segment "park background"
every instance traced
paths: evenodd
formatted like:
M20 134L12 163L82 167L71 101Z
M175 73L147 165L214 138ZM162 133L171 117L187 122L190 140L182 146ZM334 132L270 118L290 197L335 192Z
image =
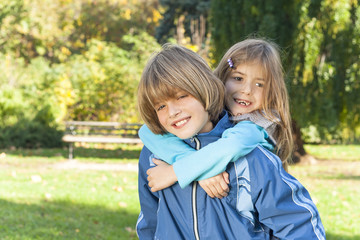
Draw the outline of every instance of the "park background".
M104 170L67 166L67 146L61 140L65 130L64 122L69 120L88 121L113 121L123 123L141 123L136 106L136 89L144 66L148 58L166 42L178 43L199 53L214 68L222 55L232 44L251 36L267 38L277 43L280 47L290 97L294 131L296 136L297 151L294 157L297 163L289 171L302 181L317 204L329 239L360 239L360 207L357 201L360 197L360 146L360 9L358 0L274 0L262 1L186 0L182 1L168 0L1 0L0 5L0 157L0 239L137 239L134 231L139 208L137 194L136 171L126 169L127 165L135 165L141 146L118 145L78 145L77 163L115 164L123 166L123 170L116 169Z

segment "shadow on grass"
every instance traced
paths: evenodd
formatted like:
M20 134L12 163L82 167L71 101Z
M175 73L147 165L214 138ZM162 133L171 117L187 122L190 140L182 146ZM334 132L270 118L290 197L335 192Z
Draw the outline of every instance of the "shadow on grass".
M349 174L348 175L335 173L320 173L316 175L316 178L320 179L331 180L343 180L356 181L360 181L360 177L359 175Z
M124 210L115 210L107 209L101 206L85 205L78 204L68 201L55 201L43 202L39 205L33 204L23 204L15 203L0 199L0 239L87 239L125 239L123 240L137 239L135 228L138 215Z
M142 146L120 146L120 147L112 149L95 148L81 147L75 147L74 154L75 158L87 158L92 159L97 158L109 160L138 160ZM69 154L68 148L57 148L55 149L20 149L12 150L8 149L2 150L0 152L5 152L6 154L22 156L23 157L47 157L49 158L54 157L58 157L68 159Z
M92 148L76 147L74 150L74 154L75 158L97 158L112 159L116 160L120 159L133 160L138 160L140 155L141 147L130 149L121 148L113 149L106 149ZM65 158L68 158L68 152L66 149Z
M329 240L356 240L360 239L360 235L346 236L344 236L336 234L330 233L326 233L326 239Z
M101 206L78 204L68 201L45 201L40 204L21 204L7 201L0 198L0 239L35 239L46 240L50 239L54 240L59 239L75 240L102 239L113 240L111 239L130 240L138 239L135 232L135 226L138 215L124 210L115 210L107 209ZM326 232L327 240L355 240L360 239L360 235L347 236Z
M333 176L325 177L323 178L334 180L351 180L360 181L360 176L356 175L339 175L337 176Z

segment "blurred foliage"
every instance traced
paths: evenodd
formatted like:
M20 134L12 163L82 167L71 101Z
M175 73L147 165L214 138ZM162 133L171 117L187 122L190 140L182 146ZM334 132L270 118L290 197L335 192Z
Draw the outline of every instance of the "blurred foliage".
M136 91L142 70L147 59L153 51L160 48L154 39L145 33L139 35L126 35L123 41L128 45L129 51L119 48L114 44L96 40L93 40L88 43L88 49L81 55L74 55L65 63L54 66L54 72L48 76L64 92L60 92L64 109L67 113L66 119L131 122L139 122L136 105Z
M283 63L287 76L288 87L291 101L292 115L296 122L302 129L306 139L321 142L343 143L360 141L360 74L360 10L359 1L347 0L307 0L303 1L295 0L291 1L279 0L259 1L213 0L211 5L212 43L212 51L216 63L232 44L253 35L267 38L279 44L283 51Z
M210 33L209 35L210 26L207 20L209 15L210 5L211 0L185 0L181 1L173 0L160 0L162 18L159 25L156 29L155 36L158 42L163 43L171 41L173 39L179 44L188 47L203 57L208 60Z
M40 56L44 56L52 62L64 61L73 54L81 54L82 50L86 48L87 42L92 39L115 43L118 47L122 46L122 36L130 33L135 34L144 31L152 35L159 20L160 14L157 9L159 4L157 0L52 0L2 0L0 4L0 52L13 52L16 57L24 58L28 62L35 57Z
M136 107L136 89L143 68L151 53L160 48L159 42L175 41L192 49L215 64L228 47L250 35L263 36L271 39L282 47L294 119L302 128L306 138L319 142L354 142L360 139L359 65L360 47L360 14L359 1L349 0L294 0L290 1L280 0L259 1L237 0L188 0L184 1L164 0L1 0L0 5L0 99L1 146L21 146L32 147L59 144L57 133L63 129L62 122L68 120L86 120L132 122L141 122ZM47 138L46 132L55 140L40 141Z
M0 148L9 146L33 148L38 147L53 147L61 145L61 132L64 120L81 120L135 122L141 122L136 107L136 91L143 67L151 53L160 48L154 37L155 28L161 16L158 10L158 0L132 0L43 0L2 0L0 4L0 71L4 74L0 75L0 115L1 129Z

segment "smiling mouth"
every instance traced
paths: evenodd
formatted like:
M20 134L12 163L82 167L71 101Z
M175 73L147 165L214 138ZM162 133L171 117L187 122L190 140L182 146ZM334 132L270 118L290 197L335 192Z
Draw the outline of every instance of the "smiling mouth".
M190 117L187 118L174 123L173 125L177 127L180 127L186 124L190 119Z
M248 106L252 103L251 102L243 100L234 99L236 103L237 103L244 106Z

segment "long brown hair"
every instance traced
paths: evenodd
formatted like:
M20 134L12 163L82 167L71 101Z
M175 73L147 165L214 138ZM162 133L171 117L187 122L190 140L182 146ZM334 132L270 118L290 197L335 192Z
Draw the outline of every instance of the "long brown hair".
M230 57L236 69L239 64L250 63L259 64L264 70L266 83L264 87L264 95L261 109L264 113L264 116L272 120L279 118L281 119L277 126L276 132L274 137L277 143L276 150L276 154L279 156L283 163L284 168L287 169L288 162L290 161L293 149L293 143L288 94L284 78L283 70L278 46L274 43L263 39L247 39L233 45L224 55L214 72L223 82L224 84L230 75L232 70L227 61Z

